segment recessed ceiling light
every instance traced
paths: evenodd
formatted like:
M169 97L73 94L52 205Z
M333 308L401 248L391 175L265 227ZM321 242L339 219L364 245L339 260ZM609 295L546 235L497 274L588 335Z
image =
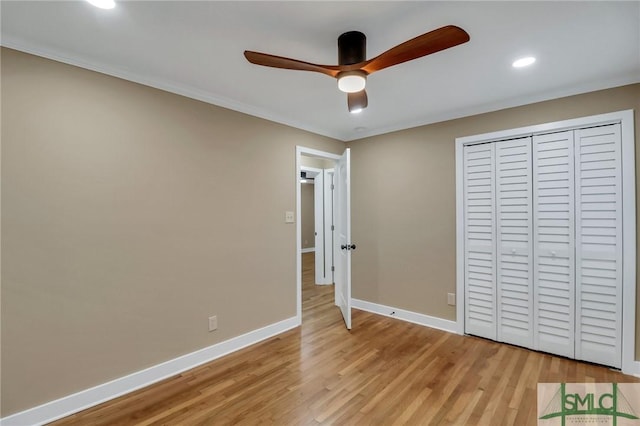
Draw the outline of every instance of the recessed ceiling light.
M103 9L113 9L115 6L115 1L113 0L87 0L89 3L96 7Z
M532 64L536 61L536 57L528 56L530 57L526 57L520 58L513 62L512 65L515 68L520 68L528 66Z

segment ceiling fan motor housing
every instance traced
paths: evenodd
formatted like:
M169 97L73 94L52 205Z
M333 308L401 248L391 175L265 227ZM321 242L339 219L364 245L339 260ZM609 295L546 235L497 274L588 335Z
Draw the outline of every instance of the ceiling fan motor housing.
M349 65L358 63L366 60L366 36L362 33L358 31L352 31L341 34L338 40L338 61L339 65Z

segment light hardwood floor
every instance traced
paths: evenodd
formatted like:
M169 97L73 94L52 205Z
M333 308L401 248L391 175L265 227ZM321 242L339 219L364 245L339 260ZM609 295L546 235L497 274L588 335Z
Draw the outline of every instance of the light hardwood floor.
M456 335L356 310L353 311L353 331L346 331L338 308L333 305L333 286L314 286L313 281L313 253L303 255L303 323L301 327L154 385L54 423L58 425L214 425L237 424L315 425L319 424L360 425L536 425L536 388L538 382L640 382L636 379L602 367L472 337Z

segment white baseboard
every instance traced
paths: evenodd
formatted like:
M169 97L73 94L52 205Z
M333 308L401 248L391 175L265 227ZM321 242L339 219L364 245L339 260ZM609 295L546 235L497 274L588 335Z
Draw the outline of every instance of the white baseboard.
M304 253L315 252L315 247L311 247L309 248L305 248L301 249L301 253Z
M0 419L0 425L9 426L43 425L147 386L228 354L294 328L300 325L299 321L295 316L219 343L111 381L41 405Z
M377 314L402 320L420 325L429 327L457 334L457 324L455 321L447 320L418 313L401 309L357 299L352 299L352 307L358 309Z

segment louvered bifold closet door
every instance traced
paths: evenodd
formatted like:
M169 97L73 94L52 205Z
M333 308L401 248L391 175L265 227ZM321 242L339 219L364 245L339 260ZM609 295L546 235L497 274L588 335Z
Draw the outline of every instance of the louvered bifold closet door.
M533 347L533 293L532 282L533 278L532 235L532 182L531 137L517 139L495 143L496 171L497 286L497 341L528 347Z
M576 187L576 358L616 367L621 367L622 283L622 213L621 182L621 147L620 124L576 130L575 153Z
M575 313L574 190L573 131L533 136L533 162L534 264L534 314L535 322L534 349L574 358Z
M495 268L496 264L495 249L495 177L494 144L489 143L464 147L464 226L465 248L464 252L465 272L465 332L474 335L496 340L496 277Z

